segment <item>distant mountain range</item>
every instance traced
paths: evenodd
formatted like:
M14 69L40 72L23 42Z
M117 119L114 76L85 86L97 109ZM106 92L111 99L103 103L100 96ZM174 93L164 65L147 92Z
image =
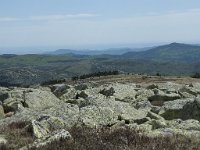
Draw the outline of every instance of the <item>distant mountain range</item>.
M128 52L124 54L121 56L122 58L141 59L155 60L164 61L178 61L191 62L200 61L200 46L194 45L185 44L179 43L172 43L168 45L159 46L145 51L137 52Z
M46 53L46 54L53 55L70 55L76 57L86 56L107 57L111 58L132 59L157 60L155 61L176 61L191 62L200 61L200 46L180 43L171 43L171 44L154 47L140 48L136 49L130 48L115 48L104 50L77 50L65 49L61 49L51 52Z
M44 54L59 55L68 54L83 55L121 55L128 52L131 52L144 51L152 48L146 47L144 48L113 48L102 50L80 50L64 49L60 49L52 52L48 52Z
M94 51L90 50L86 51L70 50L64 49L55 51L50 53L42 54L38 54L16 55L8 54L0 55L0 85L21 85L25 86L34 84L38 84L48 80L64 78L69 78L75 76L102 71L106 71L117 70L121 72L130 73L144 74L155 75L158 73L162 75L191 75L197 72L200 73L200 46L196 45L192 45L179 43L172 43L167 45L159 46L153 48L135 49L125 48L113 49L98 51Z

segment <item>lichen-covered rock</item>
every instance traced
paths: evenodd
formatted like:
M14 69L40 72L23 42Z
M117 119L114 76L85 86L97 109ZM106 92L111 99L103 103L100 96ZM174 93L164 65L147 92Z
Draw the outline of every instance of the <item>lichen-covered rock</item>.
M150 119L160 120L164 120L164 118L157 114L150 111L147 113L147 117L152 118Z
M32 121L32 124L31 124L34 137L38 138L42 138L51 133L54 131L59 130L65 128L65 124L63 120L59 118L50 116L48 115L42 115L37 118L37 119Z
M81 98L87 98L89 96L83 91L79 92L81 93L77 93L76 98L76 99Z
M64 94L67 90L68 89L71 87L65 84L56 84L51 87L51 91L57 96L59 97Z
M150 111L152 111L154 113L158 114L160 111L161 107L157 106L152 106Z
M119 101L126 102L130 103L135 100L135 96L137 92L136 92L135 88L136 90L136 85L134 84L121 84L117 83L119 84L112 84L113 87L115 91L116 92L112 95L114 96L116 101Z
M117 121L117 116L112 109L111 109L107 107L100 107L92 106L89 106L82 108L80 112L80 120L79 120L81 124L92 127L99 126L103 125L104 126L115 124Z
M141 101L146 101L150 98L148 97L153 97L151 96L155 95L153 91L151 90L144 89L140 89L139 92L138 90L135 96L136 100Z
M76 105L79 107L83 107L89 105L87 103L87 99L81 98L77 98L79 99L68 99L64 101L67 103L68 103Z
M9 96L9 95L7 91L0 91L0 102L2 102L3 104L4 100L5 100L10 97Z
M54 131L53 132L46 135L36 140L35 140L33 144L30 144L24 147L20 148L20 150L26 150L33 149L37 149L47 145L56 141L58 141L62 139L63 140L72 140L72 137L69 132L63 129Z
M112 87L108 89L105 88L99 92L99 93L104 95L108 97L109 96L113 96L113 95L115 92L113 87Z
M5 113L14 112L21 111L22 108L23 110L23 106L22 102L18 101L14 101L14 100L8 103L4 104L3 105Z
M184 86L182 84L178 84L173 82L168 82L164 83L159 83L158 85L158 89L159 89L165 92L166 93L176 93Z
M67 89L66 93L65 93L59 98L64 101L65 101L69 99L75 99L77 94L77 91L73 88L69 88L71 89Z
M79 84L74 87L75 89L80 91L88 89L88 85L86 84Z
M79 81L75 85L57 84L59 85L50 86L51 90L47 87L0 89L0 118L3 117L0 121L0 126L8 126L11 122L27 121L31 122L33 134L36 139L34 143L25 148L32 148L36 147L40 148L41 146L63 138L71 137L68 132L62 129L69 129L76 125L91 127L100 127L104 126L116 129L127 126L137 129L141 129L143 134L150 136L168 136L170 137L178 134L190 137L200 138L200 108L199 91L200 85L187 85L172 83L157 83L157 81L154 83L140 83L141 86L137 86L133 83L109 83L103 84L98 82L90 84L90 82L86 83L78 83ZM1 97L1 93L7 94ZM4 116L9 116L5 118Z
M168 101L172 101L178 99L182 98L181 97L179 94L175 93L171 93L167 94L169 93L164 93L164 92L160 90L154 89L154 94L156 94L152 96L147 99L151 102L152 105L158 106L162 106L164 102Z
M137 109L142 109L149 110L153 107L149 101L141 101L137 102L137 101L133 103L134 107Z
M0 105L0 119L3 119L5 117L4 110L2 105Z
M79 107L76 105L64 103L65 102L59 101L62 103L58 103L51 107L45 108L26 108L12 116L2 120L0 120L0 126L6 126L13 122L23 121L27 121L28 122L34 120L35 120L42 114L46 114L53 117L57 117L62 119L65 123L66 127L71 127L75 125L78 121L79 115Z
M200 95L200 89L193 87L185 86L178 91L183 92L185 92L190 94L196 96Z
M115 103L114 102L114 106L113 111L119 116L117 117L121 119L118 120L124 120L130 123L134 122L136 120L142 119L146 117L147 113L147 110L138 110L131 106L127 103L119 102Z
M152 119L152 120L147 123L151 125L152 125L152 130L159 129L159 128L163 128L167 127L167 125L165 121L166 120L158 120Z
M189 119L193 119L200 120L200 100L198 99L180 99L182 100L177 100L164 103L164 105L159 113L162 116L166 119L168 120L177 119L179 118L185 120Z
M0 135L0 146L2 144L6 144L7 142L7 141L4 135Z
M16 112L17 112L21 106L33 109L38 108L36 109L41 108L41 109L54 106L54 105L59 103L60 100L50 91L46 90L47 91L40 89L30 89L21 88L17 89L13 89L13 91L10 91L10 95L9 98L5 99L3 102L3 107L5 108L5 112L11 112L9 111Z
M152 85L147 86L147 89L158 89L158 85L154 84L150 84Z
M48 91L44 91L35 89L30 92L25 93L25 102L28 108L45 108L55 106L55 104L58 104L60 100L52 93Z
M167 122L168 127L173 128L181 129L186 130L190 130L188 131L195 130L200 132L200 122L198 120L190 119L184 121L180 119L177 119L168 121Z

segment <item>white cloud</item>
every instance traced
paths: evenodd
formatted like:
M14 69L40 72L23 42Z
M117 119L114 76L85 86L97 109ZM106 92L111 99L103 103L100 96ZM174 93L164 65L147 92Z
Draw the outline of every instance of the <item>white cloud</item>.
M5 22L14 21L18 21L22 20L22 18L8 17L0 17L0 22Z
M79 14L73 14L57 15L50 15L32 16L21 18L23 17L19 18L21 17L0 17L0 22L18 21L41 21L45 20L43 21L52 20L60 20L75 19L81 19L95 17L99 15L86 13L81 13Z
M43 20L62 20L71 19L75 19L88 18L98 16L95 14L90 14L83 13L79 14L74 14L60 15L53 15L39 16L32 16L28 18L31 20L40 20L38 21Z
M21 24L16 26L14 23L9 25L1 26L0 31L0 45L6 46L11 44L19 46L42 45L75 45L96 44L125 43L134 43L169 42L182 42L195 41L199 40L200 34L199 26L200 26L200 8L195 10L190 10L182 12L168 12L164 14L159 14L151 13L147 15L139 16L135 16L124 18L107 18L102 19L102 17L98 19L80 19L83 18L92 17L96 15L85 14L65 15L38 16L34 18L27 18L27 20L36 21L29 24ZM44 21L46 20L53 20L51 21ZM78 18L76 19L70 19L72 18Z

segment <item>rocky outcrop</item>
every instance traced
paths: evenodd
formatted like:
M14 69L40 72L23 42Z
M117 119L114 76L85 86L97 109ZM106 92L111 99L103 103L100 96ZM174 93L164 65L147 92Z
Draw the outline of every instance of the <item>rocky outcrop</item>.
M65 124L63 120L59 118L46 115L42 115L35 120L33 120L31 125L32 127L34 137L38 138L42 138L51 133L54 131L59 130L65 128Z
M172 101L178 99L182 98L181 97L179 94L175 93L169 93L169 94L157 89L154 89L153 91L154 93L155 94L147 99L151 102L152 105L158 106L162 106L164 102L168 101Z
M200 95L200 90L197 88L189 86L185 86L178 91L182 92L185 92L191 95L197 96Z
M75 89L80 91L88 89L88 85L86 84L79 84L74 87Z
M8 92L4 91L0 91L0 102L2 102L3 103L5 99L9 98L9 96Z
M69 99L75 99L77 94L77 91L73 88L69 88L71 89L67 89L67 90L60 98L61 100L66 101Z
M80 121L82 125L91 126L89 127L102 126L107 126L115 124L117 121L117 116L112 109L111 109L107 107L100 107L92 106L88 106L83 108L82 108L80 112Z
M71 88L67 85L65 84L56 84L51 87L51 91L57 96L59 97L63 95L67 90L67 89Z
M12 91L10 91L10 96L6 99L4 100L2 104L6 113L13 112L17 113L16 112L20 111L24 108L37 109L43 109L54 106L55 104L59 104L60 100L51 92L46 90L36 89L22 89L18 88L20 89L15 89Z
M43 147L51 143L61 140L72 140L72 137L69 132L63 129L59 130L57 130L52 132L52 133L46 135L36 140L35 140L33 144L30 144L24 147L20 148L20 150L38 149L39 148Z
M180 99L182 100L177 100L169 102L164 103L164 105L160 111L159 114L164 117L164 118L168 120L177 119L179 118L185 120L189 119L193 119L200 120L200 100L198 99Z
M81 98L87 98L89 96L83 91L79 92L81 93L77 93L76 98L76 99Z
M24 149L28 148L39 147L60 139L73 139L67 130L74 126L101 127L120 128L126 126L132 127L138 129L142 129L143 133L149 136L173 136L177 134L189 136L196 136L200 135L200 105L198 85L184 85L168 82L166 83L146 84L141 86L131 83L113 83L100 85L92 83L92 85L82 83L73 85L59 84L48 87L2 89L0 95L0 126L8 126L11 122L26 121L31 122L32 131L35 138L34 144L24 147Z
M26 106L29 108L39 108L43 109L45 108L54 106L54 105L59 103L60 100L52 93L51 92L38 90L37 89L26 93L26 91L24 97Z
M2 144L6 144L7 142L7 141L4 135L0 135L0 146Z
M3 119L5 117L4 110L2 105L0 105L0 119Z
M115 92L113 87L112 87L108 89L105 88L99 92L99 93L108 97L109 96L113 96L113 95Z

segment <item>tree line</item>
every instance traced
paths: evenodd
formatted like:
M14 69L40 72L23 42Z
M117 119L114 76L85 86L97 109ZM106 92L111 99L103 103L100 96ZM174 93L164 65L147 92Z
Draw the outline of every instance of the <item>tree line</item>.
M108 71L98 72L86 74L79 76L73 76L72 79L74 81L80 79L85 79L93 77L107 76L110 75L118 75L119 73L119 71L115 71L117 70L113 71Z

